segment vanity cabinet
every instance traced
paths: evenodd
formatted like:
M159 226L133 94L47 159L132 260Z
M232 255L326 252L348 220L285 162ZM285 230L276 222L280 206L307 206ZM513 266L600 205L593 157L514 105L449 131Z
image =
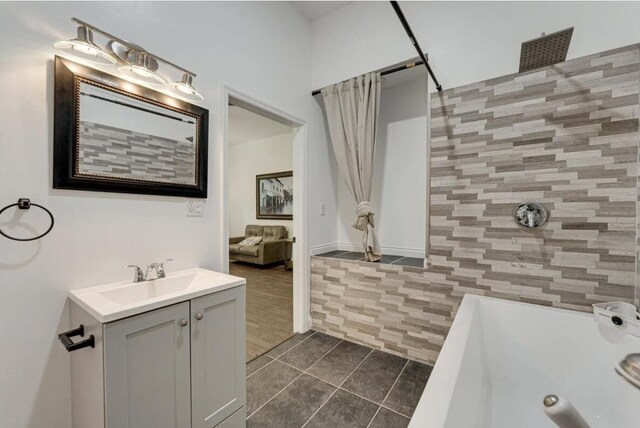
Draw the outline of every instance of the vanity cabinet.
M244 286L201 297L191 301L191 354L192 428L211 428L220 423L245 404L246 389L245 384L246 367L245 362L245 309Z
M190 337L187 321L190 317L189 303L185 302L104 325L104 361L106 428L177 427L189 427L191 420L190 380L191 376Z
M212 428L216 427L233 428L245 426L245 286L241 285L107 323L101 323L78 305L71 301L71 319L73 324L84 324L86 333L95 335L96 347L72 352L73 428Z

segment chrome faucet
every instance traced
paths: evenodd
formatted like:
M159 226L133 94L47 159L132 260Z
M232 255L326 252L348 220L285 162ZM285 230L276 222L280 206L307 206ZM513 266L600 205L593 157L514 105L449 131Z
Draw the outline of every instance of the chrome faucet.
M164 265L165 263L174 260L172 259L167 259L162 262L157 262L151 263L147 268L145 273L139 266L135 265L124 265L123 268L134 268L134 276L132 282L135 283L144 282L150 280L149 275L151 271L155 271L156 273L155 279L165 278L166 274Z
M155 279L165 278L166 276L164 264L167 262L172 261L174 260L170 258L162 262L155 262L151 264L147 267L147 270L145 276L145 281L149 276L149 274L152 270L156 272L156 277Z

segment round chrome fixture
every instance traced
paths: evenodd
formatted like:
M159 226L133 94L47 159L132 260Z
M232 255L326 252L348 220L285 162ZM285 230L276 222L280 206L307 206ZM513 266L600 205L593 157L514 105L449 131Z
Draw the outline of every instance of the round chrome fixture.
M196 315L196 319L198 320L202 320L203 318L203 314L199 312Z
M163 85L167 83L165 79L157 74L158 64L156 60L150 55L147 52L134 50L130 50L127 54L127 59L124 65L118 66L118 71L135 81L146 84L157 85Z
M529 202L518 205L515 209L513 213L514 218L517 224L525 228L533 228L541 226L547 221L548 215L546 208L541 204L534 202Z
M192 84L193 80L193 76L191 74L185 73L182 78L181 82L172 82L167 84L167 86L172 93L182 98L192 101L199 102L203 101L204 97L199 93L195 89Z
M66 41L59 41L54 44L54 47L60 50L80 59L98 64L116 64L116 59L115 58L103 50L93 42L93 34L91 30L85 26L79 26L77 29L77 37L74 39Z

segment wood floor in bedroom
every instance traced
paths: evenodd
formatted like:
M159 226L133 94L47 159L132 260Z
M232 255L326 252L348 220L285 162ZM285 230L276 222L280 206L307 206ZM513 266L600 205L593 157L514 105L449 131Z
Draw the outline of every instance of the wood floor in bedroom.
M251 265L231 262L229 272L232 275L246 278L247 282L246 303L246 333L247 337L246 350L246 360L250 361L275 347L293 336L293 279L291 270L285 270L282 265L262 269Z

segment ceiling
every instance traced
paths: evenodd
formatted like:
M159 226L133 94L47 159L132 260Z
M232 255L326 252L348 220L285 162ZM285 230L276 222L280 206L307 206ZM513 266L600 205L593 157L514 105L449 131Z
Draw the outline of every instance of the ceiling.
M293 1L291 2L309 21L313 21L334 11L351 3L350 1Z
M260 140L286 134L292 134L293 128L257 114L237 106L229 106L228 139L230 145L246 143L252 141Z

